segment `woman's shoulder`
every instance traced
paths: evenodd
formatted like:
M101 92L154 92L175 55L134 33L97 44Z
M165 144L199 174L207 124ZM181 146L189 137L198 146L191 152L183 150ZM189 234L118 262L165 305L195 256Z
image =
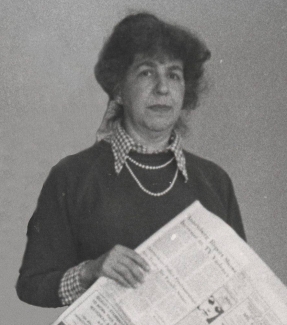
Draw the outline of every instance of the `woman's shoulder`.
M215 180L221 179L229 181L231 179L230 178L227 172L220 166L216 163L210 160L197 155L185 150L184 151L184 152L186 160L186 166L188 173L192 173L197 175L200 176L204 176L204 178L207 178Z
M59 161L52 169L52 171L60 173L79 174L82 172L86 172L90 169L102 165L107 165L109 161L113 159L111 148L110 144L103 140L98 143L96 143L90 147L77 153L67 156Z
M235 198L234 190L232 181L228 173L221 167L217 164L212 161L188 152L185 152L187 170L191 183L193 182L199 186L199 188L204 189L210 191L223 199L226 204L230 204L228 202L231 198Z

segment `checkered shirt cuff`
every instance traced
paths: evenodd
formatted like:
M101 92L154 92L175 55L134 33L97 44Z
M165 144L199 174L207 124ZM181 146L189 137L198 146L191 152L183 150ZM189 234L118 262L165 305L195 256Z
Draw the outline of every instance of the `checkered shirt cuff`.
M75 300L81 296L86 290L81 286L80 281L80 275L81 271L84 266L88 261L84 261L78 265L67 270L65 274L63 276L61 280L58 292L59 297L63 306L72 304Z

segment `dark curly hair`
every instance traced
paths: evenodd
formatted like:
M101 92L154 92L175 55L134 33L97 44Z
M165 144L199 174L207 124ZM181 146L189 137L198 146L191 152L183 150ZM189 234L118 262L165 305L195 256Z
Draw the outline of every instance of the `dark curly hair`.
M99 59L95 67L95 75L97 80L111 100L115 99L120 85L125 76L128 69L134 61L135 55L140 54L148 57L159 58L167 58L182 61L184 70L185 88L185 93L183 105L183 109L188 111L195 109L198 103L199 95L202 89L202 79L204 70L203 65L210 57L210 52L205 45L196 35L181 27L164 22L155 16L149 13L138 13L126 17L115 26L113 32L105 44L99 56ZM119 110L113 118L113 121L123 116L123 107L119 107Z

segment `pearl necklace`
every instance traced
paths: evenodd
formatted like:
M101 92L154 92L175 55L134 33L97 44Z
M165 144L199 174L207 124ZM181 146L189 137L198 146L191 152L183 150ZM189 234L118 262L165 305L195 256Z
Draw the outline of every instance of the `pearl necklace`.
M176 168L176 171L173 179L169 187L163 191L158 193L152 192L146 189L141 183L135 175L129 165L127 161L126 160L125 164L128 170L133 178L141 189L141 190L150 195L156 197L162 196L169 192L173 187L176 181L178 174L178 168Z
M163 164L158 166L151 166L142 164L136 161L130 157L128 155L127 159L128 159L134 164L139 167L140 167L144 169L151 170L155 170L163 168L169 165L174 159L174 157L170 159L170 160Z

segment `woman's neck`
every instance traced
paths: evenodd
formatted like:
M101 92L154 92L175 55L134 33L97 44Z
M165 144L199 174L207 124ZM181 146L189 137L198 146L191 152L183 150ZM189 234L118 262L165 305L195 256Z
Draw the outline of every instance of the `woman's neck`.
M156 151L161 151L165 149L168 145L169 140L171 135L171 130L170 130L163 132L149 132L146 134L143 132L138 131L140 130L136 130L128 125L125 125L125 129L128 134L132 137L134 141L146 147L147 149L147 153L152 153Z

